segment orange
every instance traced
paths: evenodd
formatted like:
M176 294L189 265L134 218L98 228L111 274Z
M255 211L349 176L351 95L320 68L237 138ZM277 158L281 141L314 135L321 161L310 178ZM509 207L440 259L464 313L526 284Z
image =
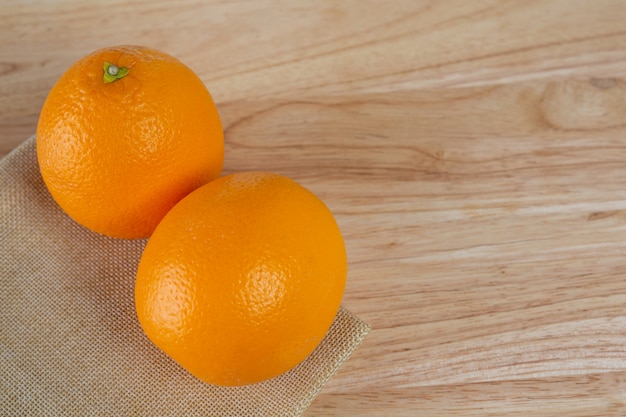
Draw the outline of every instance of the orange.
M148 237L166 212L188 193L220 175L224 156L223 133L218 111L207 88L194 72L174 57L149 48L134 46L119 46L98 50L84 57L69 67L52 88L42 108L37 128L37 155L42 177L52 196L66 213L80 224L98 233L119 238L139 238Z
M346 282L347 262L345 246L339 227L327 206L311 192L287 177L269 173L245 172L224 176L190 193L165 216L147 243L138 268L135 291L136 312L143 330L152 342L197 378L211 384L231 386L255 383L284 373L304 360L320 342L331 325L339 308Z

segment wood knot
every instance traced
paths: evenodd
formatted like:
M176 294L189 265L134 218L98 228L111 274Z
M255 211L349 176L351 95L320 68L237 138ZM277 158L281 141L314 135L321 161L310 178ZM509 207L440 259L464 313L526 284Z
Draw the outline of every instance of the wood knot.
M611 210L609 211L602 211L592 212L587 218L588 221L593 221L602 219L610 217L616 215L619 211L615 210Z
M595 78L587 82L579 81L570 81L551 84L544 92L540 104L540 108L544 119L552 128L566 131L573 130L583 131L613 128L624 125L626 121L626 85L618 80L606 78Z
M612 78L591 78L589 82L593 86L601 90L609 89L615 87L617 84L617 80L616 80Z
M18 66L16 63L6 62L0 62L0 76L3 76L11 73L18 70Z

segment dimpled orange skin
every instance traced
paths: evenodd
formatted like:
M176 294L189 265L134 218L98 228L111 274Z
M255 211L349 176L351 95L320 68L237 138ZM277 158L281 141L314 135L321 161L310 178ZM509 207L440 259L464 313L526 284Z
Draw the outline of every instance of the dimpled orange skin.
M53 197L64 211L77 222L98 233L119 238L143 238L149 236L165 213L186 194L220 175L224 156L223 132L217 108L203 82L186 66L174 57L152 49L135 46L119 46L98 50L77 61L64 73L51 90L42 109L37 129L37 156L43 180ZM129 69L127 75L111 83L103 82L104 62Z
M166 215L148 242L138 268L135 292L136 310L140 324L152 342L199 379L214 385L233 386L256 383L286 372L304 360L320 342L331 325L339 308L346 283L347 261L343 238L332 213L315 195L289 178L274 174L254 172L233 174L219 178L189 194Z

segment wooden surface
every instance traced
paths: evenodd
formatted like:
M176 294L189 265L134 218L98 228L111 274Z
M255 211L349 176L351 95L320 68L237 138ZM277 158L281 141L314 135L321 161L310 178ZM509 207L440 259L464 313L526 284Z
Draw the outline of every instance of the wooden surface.
M202 77L218 102L226 130L226 172L261 168L290 175L317 193L335 213L347 240L351 271L343 304L374 327L368 338L308 409L306 416L626 416L626 2L618 0L456 1L393 0L219 1L5 1L0 2L0 154L5 154L35 132L38 113L49 89L67 66L86 53L103 46L125 43L150 45L179 57Z

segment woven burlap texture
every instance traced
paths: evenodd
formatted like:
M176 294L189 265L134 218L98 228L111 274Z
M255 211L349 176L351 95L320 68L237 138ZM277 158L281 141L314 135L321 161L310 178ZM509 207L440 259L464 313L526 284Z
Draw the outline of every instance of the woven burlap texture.
M145 241L112 239L89 232L68 218L50 197L41 179L36 160L35 138L31 137L0 161L0 333L0 415L13 416L299 416L366 336L369 326L342 307L325 339L305 361L288 373L259 384L232 388L212 386L201 382L186 372L150 343L143 333L136 319L133 301L134 275Z

